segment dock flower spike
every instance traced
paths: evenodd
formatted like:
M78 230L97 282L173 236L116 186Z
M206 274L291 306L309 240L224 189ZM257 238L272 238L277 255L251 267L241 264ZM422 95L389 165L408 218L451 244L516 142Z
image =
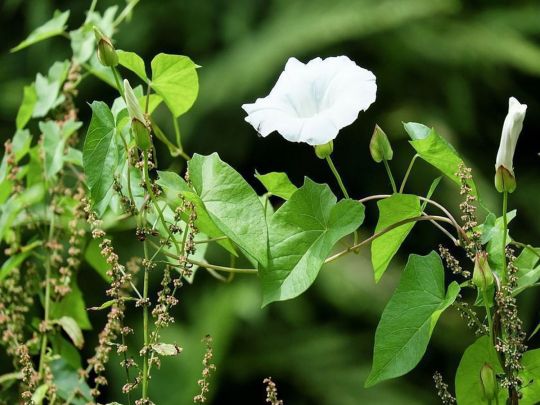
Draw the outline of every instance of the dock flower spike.
M294 142L303 142L313 146L326 144L335 139L340 129L353 123L357 118L360 111L364 111L375 101L377 88L375 75L370 71L360 67L346 56L322 58L318 57L305 64L294 58L289 59L277 82L267 97L257 99L255 103L241 106L249 115L245 118L264 138L275 130L287 140Z
M516 186L515 176L513 168L513 159L518 139L522 129L527 107L527 105L520 103L516 98L512 97L509 100L509 110L504 122L502 132L500 144L496 159L495 170L496 168L495 183L496 187L499 192L507 191L511 193L515 190Z

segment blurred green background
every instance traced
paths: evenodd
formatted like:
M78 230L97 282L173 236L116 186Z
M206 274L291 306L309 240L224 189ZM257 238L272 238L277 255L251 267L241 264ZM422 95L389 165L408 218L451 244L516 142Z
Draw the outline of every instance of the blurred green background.
M492 185L495 156L510 95L529 106L515 161L518 188L509 201L519 214L512 224L512 235L518 240L540 246L540 137L540 1L464 0L141 0L132 17L115 36L116 47L137 52L148 61L158 52L186 54L200 65L200 97L191 111L179 120L188 153L215 152L243 173L259 191L253 172L286 171L298 186L306 175L319 182L329 182L337 194L338 190L325 164L305 145L288 143L276 134L262 140L245 121L240 105L268 93L290 55L306 61L316 56L346 55L377 75L378 100L352 125L341 132L335 144L334 159L353 197L389 191L383 168L369 158L368 143L375 122L388 133L396 151L391 166L400 180L413 153L400 122L413 120L433 126L457 148L473 169L485 207L500 213L500 203ZM158 405L189 404L196 391L204 348L199 340L208 332L214 337L217 373L211 384L211 404L264 404L263 378L272 375L286 404L437 404L431 376L438 369L453 388L453 376L462 352L475 339L455 311L448 311L440 320L427 353L418 368L404 377L366 390L362 387L370 367L374 331L381 313L398 280L407 252L425 254L447 240L427 224L418 224L381 282L375 286L367 248L357 256L346 257L324 268L313 287L301 298L260 309L258 280L239 276L230 284L222 284L200 270L193 285L181 289L176 324L165 333L165 340L176 342L185 349L179 358L163 361L161 370L152 375L151 396ZM13 55L8 52L34 28L50 18L55 9L71 9L70 29L78 28L91 1L3 0L0 4L0 137L3 141L14 133L14 120L24 85L56 61L69 57L69 42L58 37ZM87 120L91 111L86 103L96 99L113 100L114 90L92 77L82 83L78 104L81 119ZM104 286L90 268L82 268L78 278L90 307L105 301ZM521 296L522 318L530 332L539 319L539 296L532 289ZM424 194L438 173L419 161L408 184L411 191ZM458 215L459 195L455 187L444 180L434 196ZM108 399L120 399L119 392L124 381L117 367L112 367ZM133 254L132 233L116 235L123 258ZM92 314L95 330L87 335L87 357L104 320L102 314ZM181 162L169 160L165 149L159 150L160 166L181 170ZM362 233L367 236L376 222L376 210L372 204ZM227 261L218 250L209 252L213 262ZM109 0L98 0L98 11L117 3ZM533 347L540 345L538 336L529 343Z

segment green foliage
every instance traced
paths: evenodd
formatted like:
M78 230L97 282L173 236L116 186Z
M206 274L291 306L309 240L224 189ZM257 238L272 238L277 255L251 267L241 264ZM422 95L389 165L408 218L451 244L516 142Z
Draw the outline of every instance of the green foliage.
M490 364L497 374L501 373L502 369L487 336L483 336L465 350L458 367L455 378L456 396L459 405L477 405L485 402L480 381L480 371L485 363ZM499 388L498 395L499 401L502 405L508 397L506 390Z
M415 123L404 123L405 129L411 138L410 143L421 158L438 169L459 186L462 182L457 174L460 166L463 162L452 145L451 145L434 130L427 127L421 124ZM476 194L476 187L473 181L466 181L472 189L474 194Z
M414 226L415 222L409 222L390 230L373 241L371 247L371 258L374 270L375 280L378 282L386 270L390 262L399 249L401 245ZM379 219L374 233L377 233L401 221L417 217L422 213L418 197L414 195L404 194L395 194L390 197L377 202L379 210Z
M112 197L111 192L114 180L112 176L119 164L120 154L120 150L117 144L115 136L116 132L116 124L112 113L108 106L102 102L96 101L91 104L92 112L92 117L85 140L83 151L83 162L85 173L87 177L87 183L90 190L94 206L99 213L103 213Z
M197 97L199 88L197 73L196 70L197 66L188 56L173 55L161 53L155 56L151 63L152 75L151 86L163 99L174 116L177 117L183 114L190 109ZM130 65L139 72L135 72L140 75L140 66L132 65L138 61L130 60Z
M64 32L66 23L69 17L70 11L61 12L57 10L53 18L34 30L27 38L18 45L10 50L11 52L15 52L34 44L49 38L60 35Z
M33 105L33 109L32 118L39 118L47 115L47 113L61 104L65 98L60 92L62 85L66 79L68 73L69 65L69 61L65 61L61 62L55 62L50 68L46 77L38 73L34 84L36 101L32 104L34 96L30 93L29 100L23 100L31 103L23 108L29 110L31 105ZM21 123L24 122L24 116L28 114L28 111L25 111L21 114L25 114L21 118Z
M50 365L55 384L57 387L57 395L64 400L71 400L71 403L75 405L85 405L87 402L92 400L90 389L86 383L80 379L77 370L73 368L62 359L52 360Z
M274 195L286 200L290 199L292 195L298 188L290 181L288 176L286 173L278 172L270 172L272 173L262 174L256 173L255 176L263 185L266 189L270 195Z
M368 387L387 379L398 377L410 371L419 363L425 352L434 328L441 314L455 301L460 289L456 282L452 282L445 292L444 275L444 269L440 258L434 251L425 256L410 255L399 284L383 313L375 335L374 353L372 370L365 384Z
M337 199L332 193L327 185L318 184L306 178L304 185L295 192L286 203L281 206L270 219L269 230L270 261L268 266L261 266L260 273L263 292L263 305L276 301L294 298L305 291L313 283L327 256L335 244L342 238L352 232L360 226L364 218L364 208L362 204L352 200L343 200L337 203Z
M136 74L144 81L147 82L148 78L146 72L145 64L142 58L134 52L123 51L121 50L117 50L119 60L119 64L123 66Z

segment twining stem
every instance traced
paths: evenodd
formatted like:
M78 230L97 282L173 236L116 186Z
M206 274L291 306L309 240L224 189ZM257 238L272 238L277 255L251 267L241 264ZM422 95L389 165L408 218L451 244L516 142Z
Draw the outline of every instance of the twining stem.
M405 186L413 166L416 160L419 156L418 154L415 154L411 160L406 172L403 180L400 187L399 192L399 193L403 193L404 189Z
M389 165L387 160L383 158L383 162L387 173L390 181L393 193L397 193L397 190L395 181L393 176Z
M378 232L374 234L370 237L326 259L324 263L329 263L369 243L375 239L394 229L410 222L429 221L433 220L441 222L452 223L448 218L440 216L422 215L424 216L419 216L405 219L397 222Z
M330 155L326 156L326 160L333 174L336 179L339 186L345 198L349 199L350 197L345 187L341 177L334 164ZM356 229L353 234L353 245L356 245L358 241L358 232Z
M502 209L503 223L502 251L503 264L502 273L502 280L503 284L507 281L507 272L506 249L507 234L508 226L507 212L508 198L508 192L504 190L503 195L503 205Z

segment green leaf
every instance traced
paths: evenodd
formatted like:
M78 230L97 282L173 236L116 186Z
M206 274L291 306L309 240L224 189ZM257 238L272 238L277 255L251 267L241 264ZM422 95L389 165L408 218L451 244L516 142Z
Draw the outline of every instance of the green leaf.
M192 192L185 180L176 173L169 171L157 171L159 177L155 182L160 186L164 193L165 200L167 201L170 206L175 207L179 206L181 201L181 195L186 192Z
M46 178L50 179L58 173L62 168L64 164L65 147L65 143L68 139L77 129L81 127L82 123L71 120L67 121L61 128L55 121L50 120L45 122L39 122L39 128L43 134L43 138L44 172Z
M291 196L297 189L297 188L289 179L286 173L278 172L273 172L265 174L260 174L256 172L255 176L263 185L267 190L270 193L284 199L284 200L288 200Z
M55 301L51 302L51 319L58 319L66 316L74 319L80 328L84 330L90 330L92 327L87 314L85 302L82 294L75 280L73 280L70 286L71 288L71 292L59 301Z
M143 81L148 82L144 60L138 55L134 52L129 52L121 50L117 50L117 54L119 59L119 64L123 66L133 72L143 80Z
M371 372L364 386L368 387L385 380L403 375L410 371L419 363L425 352L434 328L442 312L454 302L460 290L459 285L455 282L451 282L445 294L444 269L438 253L432 252L426 256L410 255L399 284L383 313L376 331L373 364Z
M456 373L455 381L456 393L456 398L459 405L472 405L485 404L486 402L483 398L482 388L480 378L480 371L485 363L489 363L498 375L503 371L487 336L482 336L466 349L462 357ZM499 388L498 394L499 404L505 404L507 396L506 390Z
M73 318L67 316L63 316L60 318L53 321L61 326L76 347L80 349L84 346L84 338L81 329L77 323Z
M10 50L11 52L15 52L41 41L64 33L66 23L69 17L69 10L62 13L60 11L56 11L53 18L34 30L27 38L18 45Z
M27 252L18 253L10 257L5 261L3 263L0 269L0 282L10 274L13 270L21 265L31 253L30 251L25 251Z
M181 353L182 349L176 345L172 344L162 343L152 344L152 350L158 354L158 355L165 356L175 356Z
M15 163L18 163L25 155L29 153L32 138L28 130L23 130L19 129L16 132L11 141L12 147L12 152L15 157ZM6 179L7 173L8 164L7 160L8 158L5 153L0 164L0 183Z
M492 270L494 270L499 277L501 276L501 270L503 266L503 250L504 222L502 217L500 217L495 220L494 226L489 230L490 234L487 238L488 240L486 247L486 250L488 254L488 261ZM507 213L507 220L509 224L516 216L516 210L513 210ZM511 239L507 229L506 244L510 243Z
M431 199L431 198L438 186L442 178L441 176L435 179L430 186L430 187L426 196L426 199ZM424 200L421 207L421 210L424 211L428 203L428 201Z
M523 383L523 387L520 392L523 396L518 403L521 405L534 405L540 403L540 349L536 349L525 352L522 359L523 370L518 374Z
M56 388L57 395L64 400L70 399L70 403L76 405L84 405L93 401L89 387L80 377L78 371L69 365L62 359L58 359L51 361L50 366Z
M529 246L523 249L513 264L518 268L518 286L513 290L513 294L517 295L526 289L532 286L540 280L540 266L538 266L540 250L540 248L534 248Z
M191 182L197 197L215 226L242 249L261 264L266 266L268 259L268 234L264 209L256 193L237 171L221 160L217 154L213 153L212 155L206 156L195 154L188 164L188 168ZM215 236L201 228L204 233L211 237ZM192 197L192 193L185 193L186 199ZM196 204L200 203L193 199Z
M371 247L371 258L374 270L375 281L378 282L386 270L390 262L407 236L414 226L415 222L411 222L400 226L392 230L373 240ZM394 194L391 197L378 201L379 215L379 219L375 231L377 233L390 226L400 221L420 216L422 211L421 210L419 199L416 195L402 194Z
M430 129L422 124L414 123L404 123L404 127L412 139L410 143L421 158L439 170L457 184L460 185L460 179L456 174L463 161L459 156L456 151L446 140L436 133L434 129ZM472 189L473 193L476 194L476 187L472 179L467 182Z
M63 360L65 360L67 364L76 369L81 369L82 365L81 356L78 349L69 341L59 334L55 334L50 336L51 342L53 349L54 353L59 354Z
M51 68L50 68L46 77L38 73L34 84L36 96L37 99L33 109L32 118L38 118L43 117L47 115L49 111L55 108L63 102L65 98L60 92L62 85L66 79L70 65L67 60L62 62L55 62Z
M40 405L42 404L45 397L49 388L49 384L42 384L35 390L31 398L32 403L35 405Z
M24 87L23 94L23 99L18 111L16 118L16 125L17 129L23 129L31 118L37 101L37 97L36 90L34 85L29 85Z
M197 74L196 70L197 66L191 59L185 56L160 53L154 57L151 63L152 75L152 79L151 86L163 99L166 104L176 118L190 109L197 97L199 87Z
M113 176L119 163L119 155L120 151L115 139L115 134L116 128L114 118L108 106L104 103L100 101L95 101L91 104L92 112L92 116L83 148L83 164L88 186L90 190L92 199L95 206L101 208L97 211L103 212L111 197L110 191L113 185Z
M0 206L0 240L4 239L4 238L10 229L18 214L27 207L39 202L42 201L45 192L43 184L37 184L26 189L21 193L12 195L7 201Z
M336 198L327 185L317 184L306 177L304 185L300 188L274 213L269 223L270 253L270 265L259 270L263 293L263 305L276 301L294 298L304 292L313 283L332 248L340 239L356 230L364 220L364 206L356 201L348 199L336 203Z
M98 12L94 11L87 16L87 21L79 28L69 33L71 40L71 46L73 53L73 57L77 63L82 64L88 61L94 53L96 46L96 40L92 27L97 26L102 33L110 38L113 35L114 27L113 25L118 6L111 6L104 12L103 17Z

